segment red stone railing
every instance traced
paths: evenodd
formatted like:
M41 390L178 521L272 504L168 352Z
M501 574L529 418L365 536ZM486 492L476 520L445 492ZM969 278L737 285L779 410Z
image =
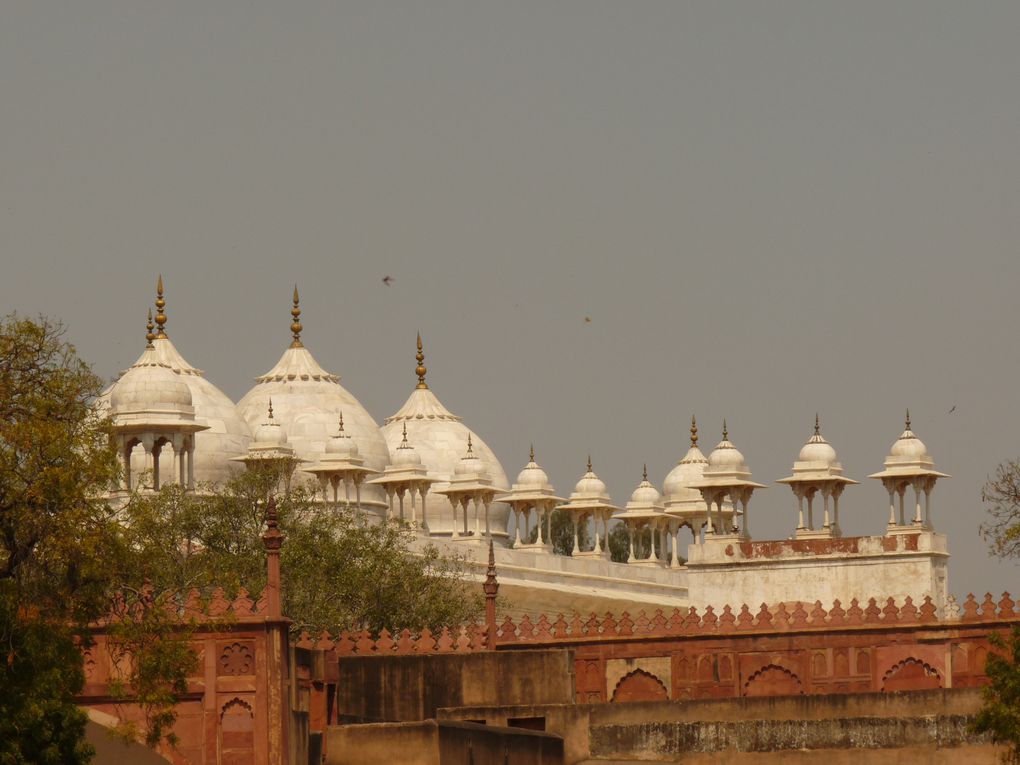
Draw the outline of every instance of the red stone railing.
M223 588L217 587L207 594L195 588L185 593L179 592L164 593L158 596L150 589L144 588L130 599L120 595L114 598L109 616L97 623L97 627L116 621L140 615L144 608L156 606L184 620L206 621L224 619L242 621L264 621L269 614L267 590L263 590L257 600L253 600L246 589L241 588L234 598L227 597Z
M796 603L770 607L763 603L755 612L745 604L736 613L728 604L719 612L709 605L702 614L693 606L685 612L675 609L669 614L657 609L650 616L641 610L633 618L627 611L617 617L607 613L602 619L593 614L586 618L576 615L568 619L560 613L554 620L543 614L535 619L526 615L517 623L508 615L497 628L496 645L569 643L654 637L700 637L753 631L761 633L902 627L946 624L1020 621L1020 606L1005 592L997 603L990 593L980 602L971 594L958 610L950 606L948 615L940 619L932 599L928 596L918 607L908 595L900 606L890 597L881 605L872 597L863 608L856 598L845 609L838 599L826 610L818 600L814 604ZM329 651L342 655L401 655L464 652L486 650L484 626L468 625L434 633L427 629L415 634L406 629L396 635L384 630L375 636L368 631L341 633L335 637L325 632L317 638L302 632L297 647Z

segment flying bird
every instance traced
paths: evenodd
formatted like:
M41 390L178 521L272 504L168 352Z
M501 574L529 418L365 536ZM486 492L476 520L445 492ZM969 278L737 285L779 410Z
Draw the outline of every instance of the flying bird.
M952 414L956 409L957 408L954 404L947 414Z
M584 322L590 324L592 321L591 317L589 316L585 316L584 318Z
M389 275L387 275L382 278L382 282L387 286L391 286L390 285L393 280Z

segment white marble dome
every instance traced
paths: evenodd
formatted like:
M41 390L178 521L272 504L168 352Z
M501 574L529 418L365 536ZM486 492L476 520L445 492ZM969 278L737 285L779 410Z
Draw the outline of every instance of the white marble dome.
M429 477L436 481L429 489L426 508L428 525L433 534L452 533L452 516L448 499L435 491L447 488L451 479L455 476L465 454L469 435L472 441L472 451L480 467L491 478L493 487L505 491L509 489L507 475L493 451L482 439L446 408L424 382L425 370L419 344L418 384L401 408L386 420L381 430L393 458L402 440L405 426L408 440L420 457ZM493 534L498 537L506 537L509 509L505 503L494 503L491 508L490 521Z
M801 449L798 456L798 462L820 463L829 466L838 465L838 458L835 450L819 433L815 433Z
M747 468L744 456L735 447L725 435L708 457L707 466L710 470L721 471L746 472Z
M157 361L155 347L147 347L137 362L124 372L109 390L109 404L112 415L131 413L168 411L173 412L191 412L193 400L188 386L166 365Z
M268 414L268 415L254 431L254 440L255 444L262 447L277 446L285 446L288 442L287 436L281 424L276 420L271 405Z
M661 498L661 496L657 488L647 480L647 473L641 482L632 493L630 500L630 504L654 505L658 504Z
M534 453L532 452L529 463L521 470L517 477L515 486L521 490L530 489L548 489L550 486L548 475L534 460Z
M898 439L893 444L890 450L890 456L913 461L925 460L930 458L926 446L908 427Z
M583 496L604 496L608 493L606 484L601 480L593 470L590 457L587 466L587 471L576 484L573 493L574 495Z
M338 418L342 415L344 422L344 432L352 438L367 467L380 472L390 463L390 452L377 423L356 398L340 384L340 378L324 370L300 340L301 326L295 318L294 340L271 370L256 379L256 383L238 403L238 408L244 418L254 426L263 419L271 398L276 418L286 429L289 442L297 457L307 464L318 464L337 431ZM362 489L362 504L382 509L387 506L384 491L378 486L367 484Z
M325 453L334 457L347 458L355 458L359 457L359 449L353 438L345 432L342 413L341 413L338 426L338 431L326 442Z

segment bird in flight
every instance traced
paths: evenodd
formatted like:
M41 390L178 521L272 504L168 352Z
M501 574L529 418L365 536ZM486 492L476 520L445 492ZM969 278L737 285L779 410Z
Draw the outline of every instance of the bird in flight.
M951 409L949 410L948 414L952 414L956 409L957 408L956 405L953 405Z
M590 324L592 321L591 317L589 316L585 316L584 318L584 322Z
M393 280L391 276L387 275L382 278L382 282L387 286L391 286L390 285Z

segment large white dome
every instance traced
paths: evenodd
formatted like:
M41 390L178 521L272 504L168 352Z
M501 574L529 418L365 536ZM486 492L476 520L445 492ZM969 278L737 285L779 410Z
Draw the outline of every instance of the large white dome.
M238 410L253 428L263 421L271 398L276 420L283 425L290 445L299 459L309 466L319 461L327 452L327 446L337 433L339 417L343 417L345 435L350 437L367 467L380 472L390 463L390 451L375 420L356 398L340 384L340 378L322 368L300 340L302 327L298 320L300 313L295 290L292 331L294 335L293 341L272 369L256 379L256 383L238 403ZM380 508L386 507L385 494L380 487L368 484L362 488L362 503Z
M461 422L461 418L448 411L424 382L425 371L419 338L419 383L400 410L386 420L381 432L393 454L403 439L403 429L406 424L408 441L420 457L430 477L438 481L430 487L426 507L428 524L431 531L439 534L452 532L452 513L448 499L434 492L447 487L466 453L469 435L472 441L473 453L483 470L491 477L493 487L504 491L510 488L506 473L493 451L480 437ZM490 521L493 535L506 536L509 507L501 502L492 506Z

